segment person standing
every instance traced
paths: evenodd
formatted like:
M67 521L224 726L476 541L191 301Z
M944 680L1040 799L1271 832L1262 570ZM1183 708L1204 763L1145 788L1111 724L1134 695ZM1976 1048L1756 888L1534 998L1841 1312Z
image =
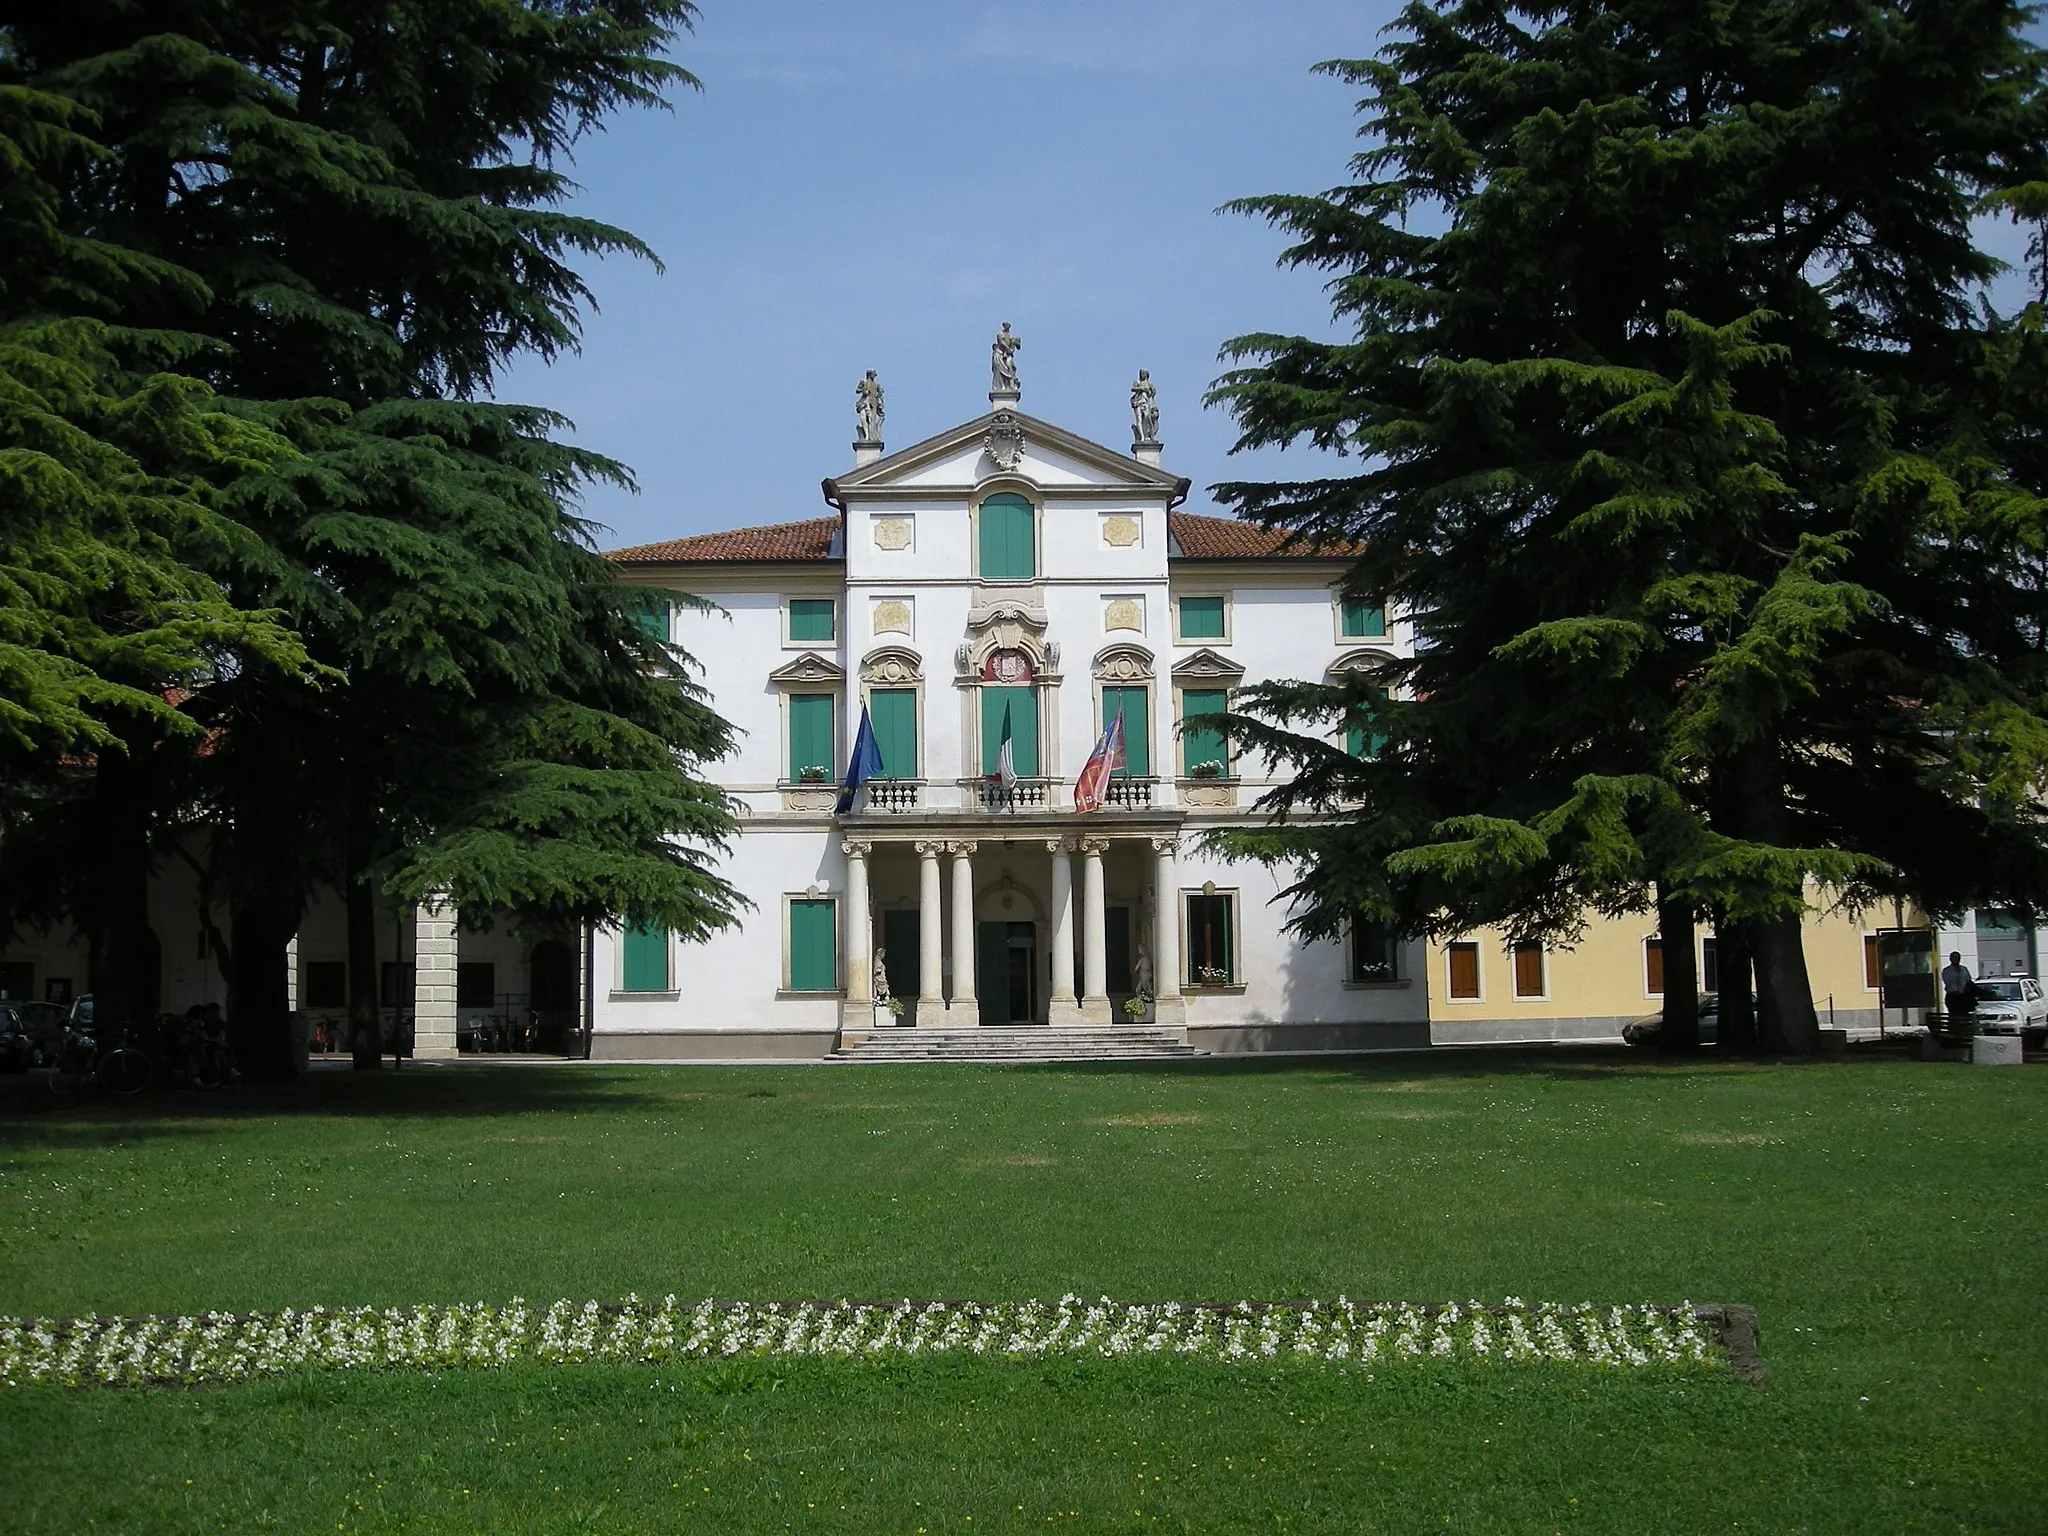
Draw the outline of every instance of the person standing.
M1970 1016L1974 1005L1976 991L1972 972L1962 964L1961 952L1951 952L1948 964L1940 974L1950 1034L1967 1035L1972 1032Z

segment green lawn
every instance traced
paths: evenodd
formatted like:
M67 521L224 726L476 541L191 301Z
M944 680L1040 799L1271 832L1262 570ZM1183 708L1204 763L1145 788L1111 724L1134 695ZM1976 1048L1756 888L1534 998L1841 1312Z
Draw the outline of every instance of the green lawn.
M1337 1063L1074 1068L630 1069L500 1067L314 1078L292 1090L60 1105L34 1081L0 1080L0 1312L163 1311L570 1296L894 1297L1355 1298L1746 1302L1759 1308L1771 1383L1536 1367L1232 1368L1172 1361L523 1368L500 1374L308 1377L197 1392L0 1391L0 1530L11 1531L1232 1531L2041 1531L2048 1522L2048 1364L2041 1293L2048 1274L2048 1074L1878 1060L1784 1067L1464 1054Z

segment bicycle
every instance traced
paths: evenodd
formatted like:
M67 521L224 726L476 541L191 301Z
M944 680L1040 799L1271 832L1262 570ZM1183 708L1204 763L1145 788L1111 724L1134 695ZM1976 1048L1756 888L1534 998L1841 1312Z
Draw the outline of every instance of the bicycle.
M122 1043L103 1052L95 1036L77 1028L68 1028L50 1081L53 1094L70 1098L89 1083L96 1082L109 1091L126 1095L140 1092L151 1080L151 1063L142 1051Z

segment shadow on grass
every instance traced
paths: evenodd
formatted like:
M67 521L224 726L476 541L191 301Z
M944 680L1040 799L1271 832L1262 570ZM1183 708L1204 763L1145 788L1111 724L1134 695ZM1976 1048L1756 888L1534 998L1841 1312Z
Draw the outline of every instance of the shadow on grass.
M92 1090L71 1098L54 1095L45 1072L0 1078L0 1146L84 1144L197 1134L223 1121L307 1117L452 1118L669 1108L706 1094L672 1076L579 1066L559 1071L525 1066L439 1068L411 1067L373 1072L319 1070L285 1082L237 1084L211 1093L176 1087L154 1088L129 1098ZM735 1082L729 1096L744 1097L749 1089Z

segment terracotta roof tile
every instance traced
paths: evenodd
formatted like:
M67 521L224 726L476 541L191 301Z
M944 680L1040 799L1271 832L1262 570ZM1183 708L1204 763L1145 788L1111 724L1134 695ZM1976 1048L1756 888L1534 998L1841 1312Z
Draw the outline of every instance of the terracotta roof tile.
M620 564L805 562L842 558L830 552L841 523L835 515L787 523L709 533L611 551L606 557Z
M1363 551L1356 545L1314 546L1290 542L1288 533L1268 530L1236 519L1175 512L1169 514L1170 531L1179 548L1181 558L1203 560L1354 558Z

